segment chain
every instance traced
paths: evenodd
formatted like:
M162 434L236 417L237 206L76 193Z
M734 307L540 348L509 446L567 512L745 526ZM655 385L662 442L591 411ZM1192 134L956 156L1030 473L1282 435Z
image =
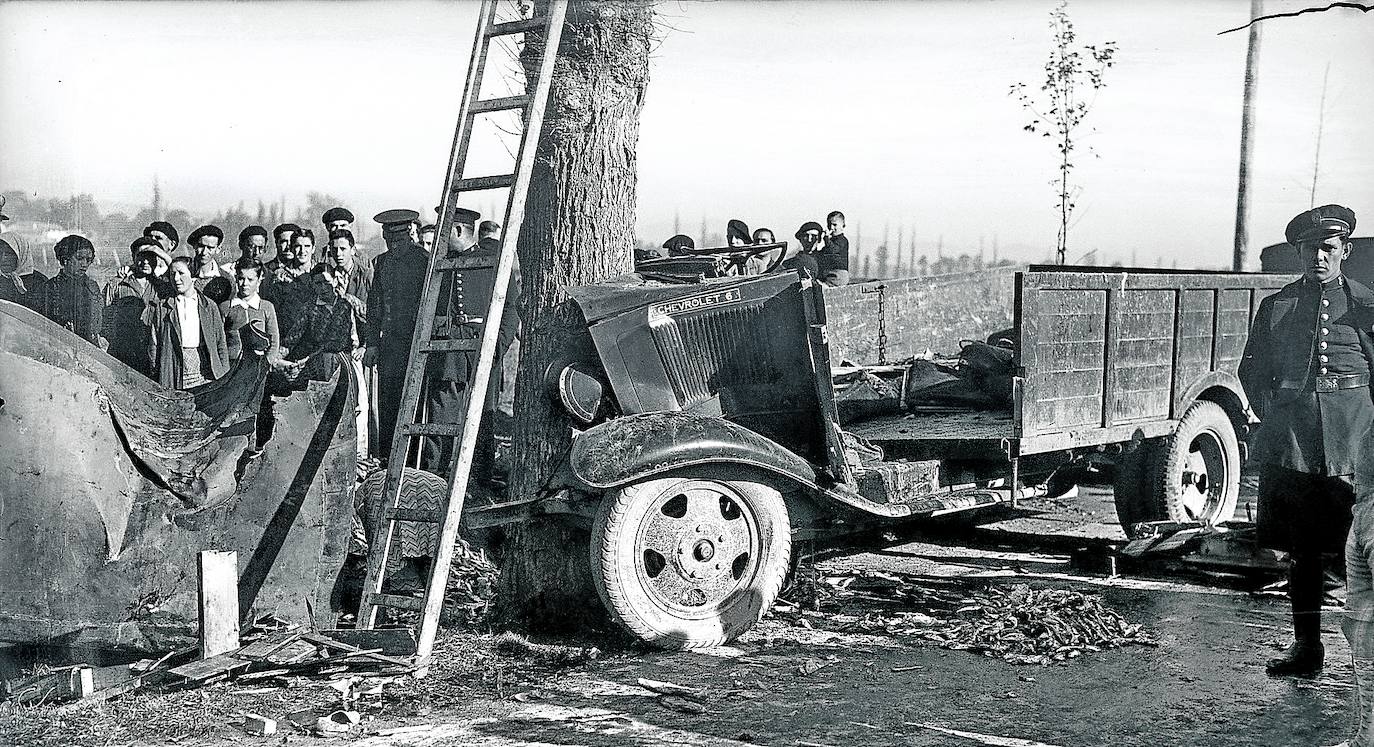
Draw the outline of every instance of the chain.
M861 292L866 294L873 293L877 295L878 313L877 359L877 365L887 365L887 337L885 329L885 284L879 284L874 289L861 288Z

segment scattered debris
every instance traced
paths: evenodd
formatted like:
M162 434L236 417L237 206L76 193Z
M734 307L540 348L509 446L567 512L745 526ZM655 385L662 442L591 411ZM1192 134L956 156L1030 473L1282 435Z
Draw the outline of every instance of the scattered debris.
M807 659L800 665L797 668L798 673L803 676L809 676L822 669L833 664L837 661L837 657L832 655L825 660Z
M362 719L357 711L347 710L337 710L326 716L317 717L312 730L320 735L350 732Z
M707 710L705 706L700 703L685 699L669 695L660 695L656 700L661 704L665 706L684 713L695 715L704 714Z
M264 736L269 736L277 733L277 722L276 720L252 713L245 713L242 727L245 732L251 735Z
M667 682L652 680L644 678L638 678L637 683L644 688L663 695L678 696L700 700L704 699L705 695L703 690Z

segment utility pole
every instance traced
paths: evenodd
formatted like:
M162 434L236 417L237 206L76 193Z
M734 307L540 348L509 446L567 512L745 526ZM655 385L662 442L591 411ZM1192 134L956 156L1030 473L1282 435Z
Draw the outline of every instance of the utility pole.
M1250 208L1249 198L1250 194L1249 180L1250 166L1253 155L1254 99L1258 81L1258 70L1257 61L1260 48L1260 23L1252 21L1262 15L1262 0L1251 0L1251 23L1249 32L1243 95L1241 133L1241 148L1238 175L1238 189L1234 239L1233 271L1243 271L1248 245L1248 228Z
M1319 171L1321 144L1324 125L1324 112L1330 64L1328 61L1324 73L1322 90L1320 99L1314 158L1314 166L1310 196L1309 208L1315 207L1315 196L1319 175Z

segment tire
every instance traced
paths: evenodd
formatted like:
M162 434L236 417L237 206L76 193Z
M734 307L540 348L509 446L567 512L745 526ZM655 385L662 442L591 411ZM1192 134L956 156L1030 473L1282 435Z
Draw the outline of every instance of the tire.
M596 590L614 620L639 639L662 649L684 649L716 646L731 641L753 626L774 603L790 565L791 539L788 511L779 491L757 482L686 477L664 477L630 485L608 493L599 507L591 536L591 567Z
M1134 525L1145 522L1164 520L1166 516L1162 503L1157 501L1149 479L1149 467L1153 453L1159 446L1153 439L1142 443L1133 451L1121 454L1116 460L1113 490L1115 507L1122 530L1128 538L1135 538Z
M1174 433L1163 440L1152 456L1150 474L1153 499L1161 509L1166 520L1183 523L1194 522L1212 525L1230 520L1235 510L1239 495L1239 480L1241 464L1238 441L1232 420L1220 405L1209 401L1198 401L1187 410Z

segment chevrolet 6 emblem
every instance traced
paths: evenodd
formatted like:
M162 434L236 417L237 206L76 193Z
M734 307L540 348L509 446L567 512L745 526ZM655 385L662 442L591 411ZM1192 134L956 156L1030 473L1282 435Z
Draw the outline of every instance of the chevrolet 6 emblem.
M671 316L687 312L698 311L709 308L739 302L742 297L739 289L733 288L706 294L679 299L651 306L649 310L649 318L654 319Z

